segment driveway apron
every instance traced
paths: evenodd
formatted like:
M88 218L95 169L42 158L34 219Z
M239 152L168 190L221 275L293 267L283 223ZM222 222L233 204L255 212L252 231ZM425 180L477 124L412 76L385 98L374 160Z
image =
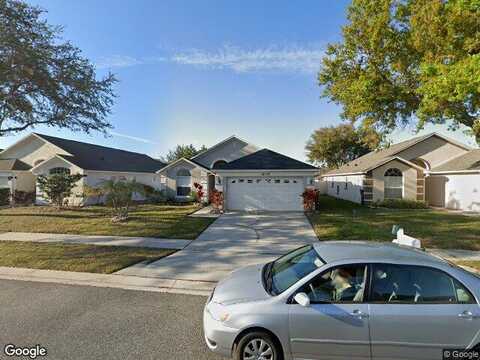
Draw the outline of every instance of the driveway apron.
M117 272L118 274L171 279L218 282L230 272L240 267L269 261L289 251L306 244L312 244L318 240L309 222L303 213L295 212L279 212L245 213L235 212L222 215L194 241L184 249L170 256L148 264L137 264Z

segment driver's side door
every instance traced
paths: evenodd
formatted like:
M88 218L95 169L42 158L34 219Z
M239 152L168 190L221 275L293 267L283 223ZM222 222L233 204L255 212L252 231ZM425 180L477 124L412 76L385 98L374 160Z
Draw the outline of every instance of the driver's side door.
M329 269L317 276L297 291L306 293L310 299L310 306L299 305L293 300L289 308L289 324L291 351L294 359L338 360L342 359L365 360L371 358L369 328L369 306L363 303L363 298L367 281L368 266L364 264L353 264ZM343 278L335 283L332 278L341 271Z

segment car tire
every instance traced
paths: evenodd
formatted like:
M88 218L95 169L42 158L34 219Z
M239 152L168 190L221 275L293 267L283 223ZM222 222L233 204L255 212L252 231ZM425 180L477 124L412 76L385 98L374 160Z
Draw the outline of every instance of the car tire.
M271 335L265 332L254 331L256 332L247 333L240 339L234 351L234 360L245 360L249 359L248 354L264 354L263 360L282 360L282 353L280 347ZM251 359L256 359L254 355Z

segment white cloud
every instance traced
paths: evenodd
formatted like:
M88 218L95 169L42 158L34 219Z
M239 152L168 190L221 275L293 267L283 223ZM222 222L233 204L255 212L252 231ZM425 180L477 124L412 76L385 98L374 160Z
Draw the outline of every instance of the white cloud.
M176 63L196 66L214 69L230 69L238 73L257 72L278 72L301 73L315 73L319 68L321 60L324 54L324 50L320 48L294 46L281 48L273 46L265 48L255 49L243 49L239 47L229 46L225 46L213 52L195 49L177 53L169 59Z
M114 131L110 131L109 134L113 136L118 137L125 138L131 140L148 144L157 144L157 143L151 140L144 138L133 136L115 132Z
M232 46L224 46L214 51L209 51L198 49L191 49L178 52L170 56L162 57L147 57L139 58L128 56L116 55L100 58L95 65L100 69L111 68L121 68L149 64L154 64L162 62L169 62L184 65L188 65L208 69L229 69L238 73L259 72L304 73L310 74L318 71L324 51L321 47L307 46L292 46L284 47L272 46L264 48L248 49Z

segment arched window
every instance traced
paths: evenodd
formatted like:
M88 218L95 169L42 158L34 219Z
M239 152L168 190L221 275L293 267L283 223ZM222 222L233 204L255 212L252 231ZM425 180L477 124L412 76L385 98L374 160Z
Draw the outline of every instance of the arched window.
M52 175L58 174L69 175L70 173L70 169L62 167L56 167L49 170L49 174Z
M384 178L384 199L403 199L403 175L401 171L397 168L391 168L385 171Z
M213 163L212 169L217 169L222 168L220 167L224 165L227 164L227 161L223 160L218 160Z
M189 170L187 169L182 168L177 171L176 178L177 196L189 196L191 192L191 174Z

